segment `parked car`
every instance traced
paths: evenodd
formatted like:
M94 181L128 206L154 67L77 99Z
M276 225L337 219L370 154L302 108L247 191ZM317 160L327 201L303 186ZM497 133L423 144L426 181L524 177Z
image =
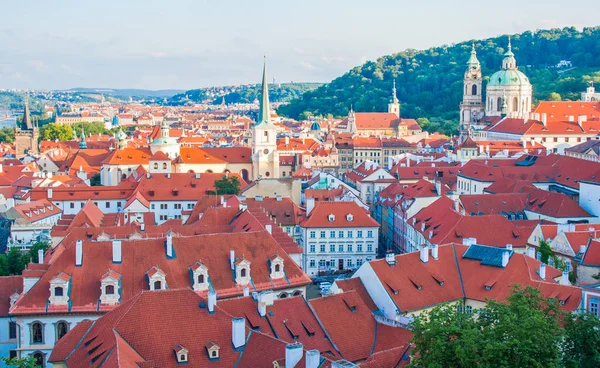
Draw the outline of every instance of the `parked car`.
M324 277L317 277L313 279L313 284L320 284L324 282L328 282L328 279Z

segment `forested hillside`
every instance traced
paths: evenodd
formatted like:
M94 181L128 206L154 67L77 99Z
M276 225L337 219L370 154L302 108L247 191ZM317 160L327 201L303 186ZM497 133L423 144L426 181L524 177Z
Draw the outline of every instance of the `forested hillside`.
M396 79L398 94L401 104L401 113L403 117L417 118L424 117L429 119L428 130L439 130L449 133L455 132L458 120L459 104L462 98L463 75L471 48L472 40L461 43L422 50L409 49L399 53L385 56L356 67L345 74L278 109L278 114L299 119L312 115L325 115L345 116L352 104L355 111L384 111L391 96L392 80ZM512 44L519 69L529 76L534 89L534 102L549 99L577 100L589 81L594 80L600 87L600 26L579 31L574 28L543 30L512 35ZM474 41L484 76L484 85L491 74L500 68L502 57L507 45L507 35L494 38ZM571 61L572 66L556 66L563 60Z
M188 102L201 103L209 103L220 104L224 98L226 104L239 103L251 103L259 98L261 84L256 85L251 85L215 87L191 90L172 96L168 102L173 105L181 105ZM300 98L302 94L313 90L322 85L321 83L286 83L282 84L269 84L269 91L271 102L288 102L294 99Z

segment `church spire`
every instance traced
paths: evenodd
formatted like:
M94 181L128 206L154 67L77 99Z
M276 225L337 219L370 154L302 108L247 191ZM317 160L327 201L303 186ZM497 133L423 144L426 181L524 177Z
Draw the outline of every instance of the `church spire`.
M397 95L395 79L393 81L392 98L392 102L394 103L398 103L399 101L397 97Z
M262 82L261 95L259 111L258 121L256 125L266 124L270 124L270 109L268 89L268 82L266 70L266 55L264 61Z
M31 120L28 104L28 97L26 97L24 103L24 112L22 124L23 128L29 130L33 129L33 126Z

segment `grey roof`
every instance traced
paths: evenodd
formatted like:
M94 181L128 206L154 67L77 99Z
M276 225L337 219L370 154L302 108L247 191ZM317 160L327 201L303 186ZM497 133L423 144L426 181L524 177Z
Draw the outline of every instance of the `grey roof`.
M477 260L481 261L481 265L487 265L491 266L502 267L502 256L505 251L510 251L510 258L514 252L505 248L501 248L488 246L478 245L475 244L470 246L464 254L462 258Z
M584 153L591 149L597 154L600 154L600 140L590 140L576 145L569 148L565 148L565 151L568 152L580 153Z

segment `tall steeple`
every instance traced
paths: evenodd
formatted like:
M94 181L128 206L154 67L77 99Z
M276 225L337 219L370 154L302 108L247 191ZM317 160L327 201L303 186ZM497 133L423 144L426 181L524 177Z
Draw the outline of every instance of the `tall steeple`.
M80 149L87 149L87 144L85 140L85 137L84 128L82 124L82 129L80 143L79 145Z
M388 113L394 113L399 119L400 115L400 106L399 101L397 97L395 79L393 81L392 98L389 104L388 105Z
M508 39L508 50L504 55L504 57L502 65L502 69L506 70L511 69L516 69L516 60L513 52L512 51L511 38L509 34Z
M394 103L398 103L399 101L397 97L396 87L395 78L393 81L392 98L392 102Z
M30 113L28 105L28 98L26 98L24 104L24 112L22 124L23 129L30 130L34 128L31 121Z
M270 118L270 108L268 88L268 82L266 70L266 56L264 59L263 72L261 93L261 97L260 101L259 110L258 120L255 126L264 125L272 125Z

